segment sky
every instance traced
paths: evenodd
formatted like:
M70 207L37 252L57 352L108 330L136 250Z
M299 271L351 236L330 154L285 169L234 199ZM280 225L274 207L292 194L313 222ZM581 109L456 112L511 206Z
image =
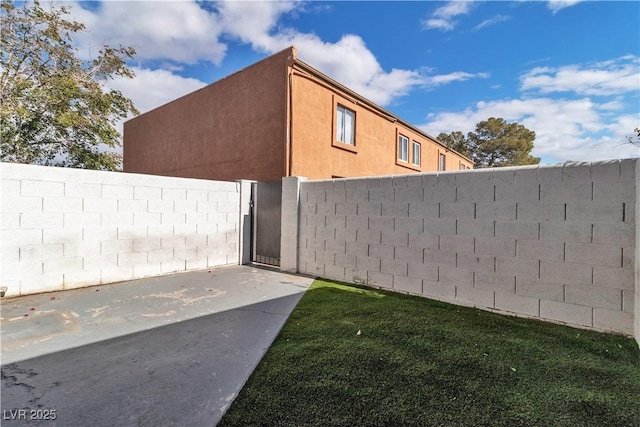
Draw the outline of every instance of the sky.
M220 79L293 44L300 59L433 136L454 131L473 132L477 123L494 116L522 124L536 133L532 154L541 158L543 164L639 157L640 148L626 142L640 124L640 1L414 1L408 2L374 1L235 1L223 2L178 0L174 1L140 1L64 2L71 5L71 18L84 23L88 31L75 39L82 55L88 56L103 44L133 46L138 53L130 64L137 76L133 79L113 79L106 84L132 99L142 113Z

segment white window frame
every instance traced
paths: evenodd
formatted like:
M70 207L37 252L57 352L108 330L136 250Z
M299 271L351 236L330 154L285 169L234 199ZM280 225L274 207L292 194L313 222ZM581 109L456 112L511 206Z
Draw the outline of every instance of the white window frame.
M405 135L399 134L398 141L398 160L404 162L408 162L408 158L409 154L408 152L409 140Z
M443 153L439 153L439 159L438 170L441 171L445 171L446 169L446 155Z
M412 164L415 166L421 166L421 144L418 142L414 140L413 142L412 140Z
M343 106L338 104L336 112L336 139L337 141L348 145L355 146L355 111L349 109Z

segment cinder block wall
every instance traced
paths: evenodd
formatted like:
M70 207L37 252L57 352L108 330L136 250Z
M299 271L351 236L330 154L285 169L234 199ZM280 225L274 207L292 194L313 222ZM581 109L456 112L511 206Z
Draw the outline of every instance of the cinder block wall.
M0 163L0 259L0 285L8 287L7 296L11 296L94 285L168 273L238 263L240 189L238 183L47 167Z
M588 163L571 163L557 166L490 169L449 173L301 182L298 270L303 273L386 288L460 304L626 334L634 334L634 318L640 310L637 306L638 280L634 278L636 259L636 159Z

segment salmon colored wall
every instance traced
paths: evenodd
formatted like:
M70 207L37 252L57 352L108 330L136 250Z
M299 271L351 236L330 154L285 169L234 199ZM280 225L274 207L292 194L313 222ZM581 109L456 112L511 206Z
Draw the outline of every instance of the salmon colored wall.
M215 83L126 122L124 128L124 171L151 174L221 180L250 179L262 181L276 180L285 175L286 88L288 64L293 53L292 49L287 49Z
M447 157L447 170L459 170L461 162L470 168L474 167L468 160L451 151L446 152L443 147L402 125L376 114L364 105L351 98L346 94L339 94L325 86L320 82L294 71L292 82L292 97L291 176L303 176L312 179L398 174L438 171L438 152L444 152ZM337 103L356 112L356 125L355 148L336 142L334 129ZM397 148L398 132L409 138L409 162L404 164L398 161ZM412 166L412 143L413 139L421 144L421 167Z

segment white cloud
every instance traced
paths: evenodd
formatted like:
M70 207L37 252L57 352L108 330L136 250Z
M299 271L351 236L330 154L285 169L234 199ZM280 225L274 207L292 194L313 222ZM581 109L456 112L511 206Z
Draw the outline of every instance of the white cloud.
M547 67L537 67L526 73L521 78L521 89L526 90L533 90L542 93L565 92L573 92L583 95L612 95L640 91L640 58L629 55L615 60L585 65L571 65L557 68Z
M625 137L634 127L638 126L638 117L633 115L623 115L610 120L598 112L603 107L611 109L614 105L606 104L600 105L587 98L573 100L544 98L501 100L479 102L473 107L460 112L445 112L428 115L428 122L420 127L432 135L437 135L441 132L447 133L458 130L466 133L474 130L477 123L492 117L500 117L510 122L517 122L536 132L533 155L543 157L543 162L563 162L569 160L587 161L617 158L638 157L640 153L638 149L625 142Z
M568 7L573 6L585 0L548 0L548 4L547 5L550 10L554 13L556 13L560 10Z
M89 31L80 35L78 41L83 51L90 57L90 49L97 50L102 44L132 46L136 49L136 60L169 60L184 63L194 63L202 60L218 65L226 54L226 45L218 41L223 29L219 16L200 7L197 3L189 1L161 1L157 2L133 1L102 1L96 10L83 9L79 3L71 3L71 17L76 20L85 24Z
M472 31L477 31L486 27L510 20L511 18L510 16L506 15L496 15L491 18L486 20L485 20L472 29L474 30Z
M424 29L437 29L443 31L450 31L457 25L457 21L453 20L456 16L468 13L472 5L472 1L450 1L445 5L437 8L430 19L422 19L421 22Z

